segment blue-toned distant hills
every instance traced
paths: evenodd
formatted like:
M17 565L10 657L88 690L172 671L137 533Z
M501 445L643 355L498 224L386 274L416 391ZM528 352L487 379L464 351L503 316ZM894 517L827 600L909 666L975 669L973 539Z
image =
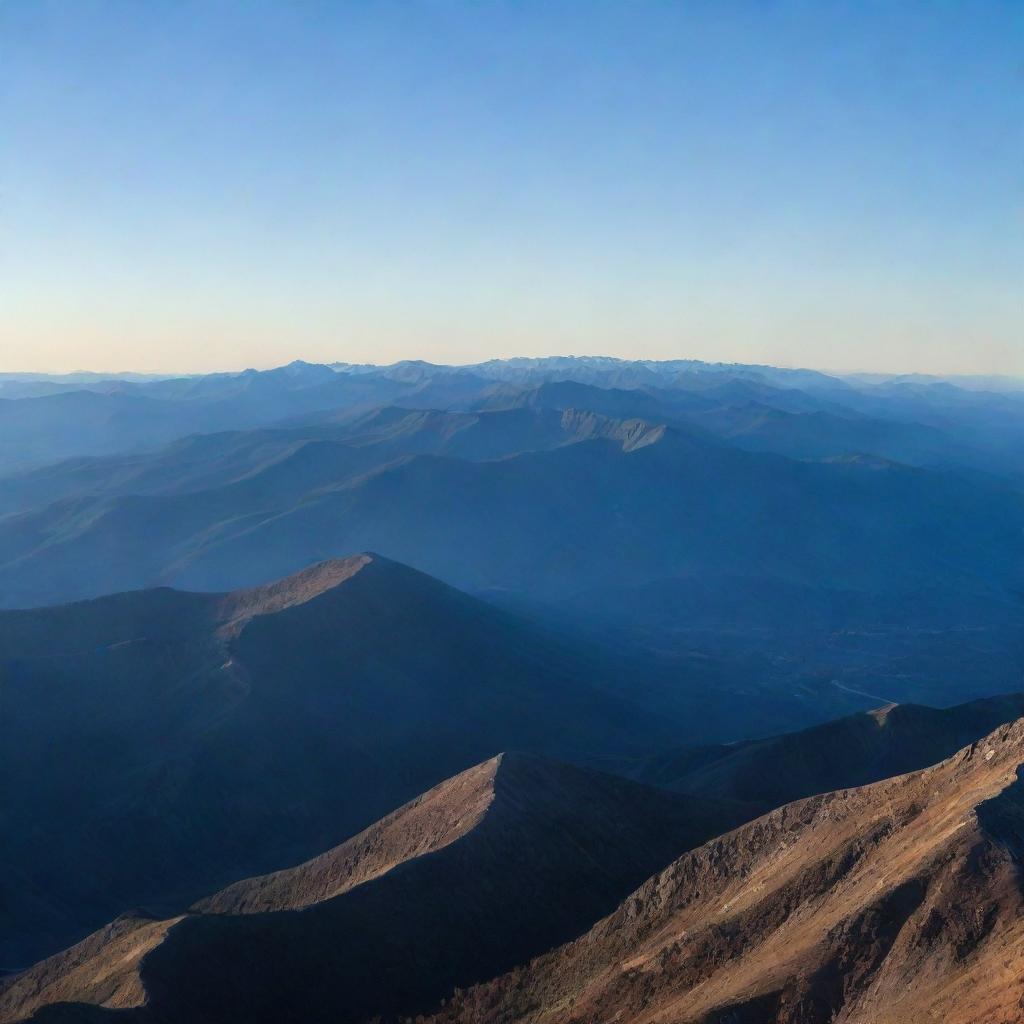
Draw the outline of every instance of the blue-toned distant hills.
M265 582L322 560L371 549L490 599L683 658L688 670L752 679L804 706L872 697L952 701L1012 688L1019 676L1021 595L1024 591L1024 393L1013 380L839 377L811 371L698 363L556 358L495 361L465 368L412 362L380 367L295 363L274 370L163 379L7 378L1 384L0 423L0 607L36 606L159 585L218 591Z

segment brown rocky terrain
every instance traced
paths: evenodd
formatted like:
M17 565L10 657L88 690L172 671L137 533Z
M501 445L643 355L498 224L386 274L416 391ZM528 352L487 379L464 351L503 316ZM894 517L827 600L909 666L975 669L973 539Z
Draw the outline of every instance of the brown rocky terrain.
M1017 720L931 768L856 789L842 790L795 802L691 851L648 881L586 935L497 980L464 993L434 1019L449 1024L557 1024L686 1024L924 1024L1010 1024L1024 1020L1024 899L1020 861L1024 848L1024 720Z
M164 921L133 911L73 947L0 984L0 1022L23 1019L35 1013L89 1019L104 1008L127 1020L161 1021L310 1020L355 1021L436 1007L454 987L492 976L579 933L643 879L685 850L737 822L744 812L729 805L661 791L607 775L520 754L503 754L449 779L339 847L295 868L242 881Z

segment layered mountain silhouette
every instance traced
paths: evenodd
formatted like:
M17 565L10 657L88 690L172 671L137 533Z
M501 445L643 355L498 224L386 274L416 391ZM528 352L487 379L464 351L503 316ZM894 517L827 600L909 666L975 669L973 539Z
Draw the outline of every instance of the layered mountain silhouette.
M676 362L553 359L497 362L462 368L408 362L389 367L330 367L298 362L272 370L163 380L42 380L51 393L0 400L0 422L11 459L48 464L3 478L0 495L0 598L7 607L52 603L160 583L222 590L266 581L315 561L361 549L377 550L466 588L510 587L546 599L608 586L641 585L709 569L842 589L882 589L963 577L969 590L1020 579L1023 462L1012 455L1024 440L1024 401L1018 393L984 394L946 384L849 381L803 371ZM109 456L54 461L76 447L81 455L111 452ZM544 544L566 551L556 564ZM569 495L552 477L575 484ZM532 577L513 569L532 563Z
M943 380L914 377L832 376L811 371L678 360L661 362L584 358L553 358L538 360L497 360L474 366L452 367L411 360L390 366L317 365L298 361L274 369L165 379L77 374L54 377L24 375L0 378L0 471L81 455L140 450L197 431L249 429L291 419L336 415L389 403L421 408L508 408L525 405L584 408L618 418L641 417L696 422L743 445L805 458L859 451L923 465L954 465L1021 477L1024 467L1019 452L1024 413L1020 384L1010 379Z
M577 413L568 432L579 442L566 444L565 414L553 428L560 443L552 448L480 461L435 454L402 453L391 441L382 447L318 440L289 444L248 475L229 469L226 484L170 493L135 492L103 497L79 494L0 519L0 581L8 608L88 597L114 590L164 584L211 591L256 584L352 550L375 549L467 589L507 587L547 600L702 571L778 577L798 583L856 590L884 590L927 582L973 590L1016 587L1024 568L1024 496L1006 486L893 465L882 469L860 462L809 463L740 451L698 434L634 421L612 423ZM428 428L421 417L416 437Z
M150 452L72 459L9 476L0 490L0 512L20 512L70 499L113 498L128 495L178 495L225 487L234 488L236 502L293 500L305 491L337 483L385 465L401 456L431 454L475 460L497 459L525 451L546 450L579 441L603 437L619 441L628 448L657 439L664 428L638 418L614 419L586 409L519 408L500 411L453 412L385 406L362 413L346 408L280 427L195 434Z
M648 881L582 937L497 980L465 992L432 1020L450 1022L578 1022L589 1021L776 1024L884 1024L932 1020L956 1024L1019 1021L1024 1010L1024 910L1019 861L1024 848L1024 720L1017 720L934 767L868 786L800 800L691 851Z
M226 594L191 594L162 589L46 609L0 613L0 787L5 795L2 897L7 924L0 939L0 963L15 968L66 945L133 904L181 905L235 878L303 859L335 844L440 780L508 747L575 760L666 747L677 730L669 707L656 713L643 703L643 666L577 644L379 556L363 555L317 565L272 585Z
M467 368L412 361L381 367L295 363L272 370L157 380L80 376L2 381L0 476L0 608L40 606L158 585L216 592L257 585L356 550L374 550L505 605L676 659L710 691L772 693L764 731L788 729L889 700L943 705L1014 688L1024 644L1020 597L1024 589L1024 394L1010 382L828 376L812 372L682 361L624 361L590 357L495 361Z
M491 361L471 366L309 364L180 378L0 376L0 1020L185 1022L284 1021L587 1024L887 1024L895 1021L1007 1024L1024 1019L1020 875L1024 697L1016 693L1024 651L1024 397L1020 381L829 374L758 366L559 357Z
M77 946L38 965L0 989L0 1021L18 1020L51 1003L85 1003L117 1010L116 1019L175 1021L361 1020L437 1007L453 988L490 977L581 932L653 871L742 818L743 810L725 803L667 793L620 779L523 754L502 754L447 780L337 848L294 868L239 882L169 919L159 920L139 912L124 915Z

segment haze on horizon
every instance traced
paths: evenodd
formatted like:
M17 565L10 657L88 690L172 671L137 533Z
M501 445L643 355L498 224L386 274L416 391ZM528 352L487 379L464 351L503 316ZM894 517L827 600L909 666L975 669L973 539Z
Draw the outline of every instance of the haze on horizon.
M958 5L811 3L603 4L539 3L128 3L7 0L0 16L0 371L207 371L278 365L294 359L387 363L408 357L460 364L498 357L569 352L901 372L1024 374L1024 136L1023 7L1007 0Z

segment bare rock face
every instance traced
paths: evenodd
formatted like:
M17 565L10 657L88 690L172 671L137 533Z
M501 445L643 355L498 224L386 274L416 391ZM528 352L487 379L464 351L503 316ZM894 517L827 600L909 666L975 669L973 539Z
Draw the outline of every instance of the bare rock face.
M1024 1019L1024 903L1019 859L1024 849L1024 787L1018 777L1024 758L1024 720L1017 720L934 767L868 786L797 801L694 850L648 881L583 937L500 979L464 993L436 1020L578 1024L598 1021L721 1024L895 1024L940 1020L946 1024L1010 1024Z
M436 1009L453 990L496 975L580 933L644 879L685 850L741 820L742 808L696 797L663 792L619 778L521 754L502 754L447 780L335 849L296 867L236 883L174 917L159 921L142 913L126 914L77 945L0 984L0 1021L97 1018L116 1011L118 1019L160 1022L322 1020L351 1022Z

